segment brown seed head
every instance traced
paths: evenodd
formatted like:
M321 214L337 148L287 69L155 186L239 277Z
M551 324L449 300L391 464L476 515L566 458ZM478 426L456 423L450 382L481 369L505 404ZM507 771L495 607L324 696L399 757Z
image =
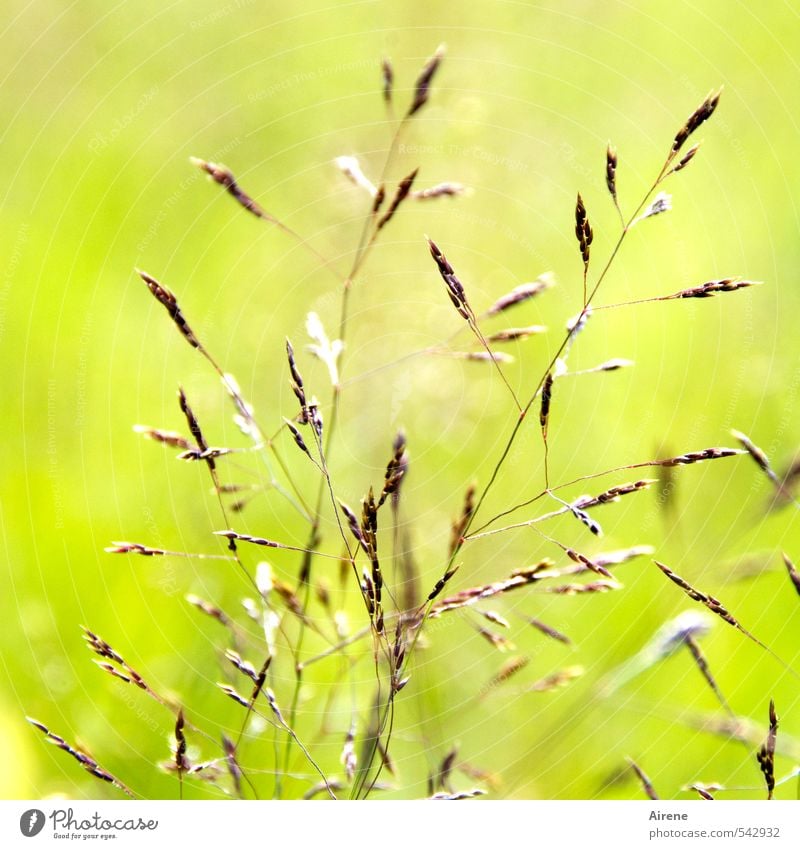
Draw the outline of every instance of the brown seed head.
M190 345L195 348L202 350L202 346L190 327L181 311L174 294L146 272L137 269L137 272L155 298L164 306L173 322Z
M393 198L387 210L378 222L376 231L380 231L392 218L403 201L408 197L419 170L418 168L413 171L400 182Z
M616 203L617 199L616 178L616 171L618 162L616 150L609 142L606 153L606 184L609 192Z
M770 699L769 712L769 718L770 724L767 739L761 747L757 755L757 759L766 783L768 794L767 798L772 799L775 786L774 763L774 759L778 726L778 719L775 710L774 701Z
M494 333L488 336L486 342L491 343L506 342L522 340L531 336L546 332L547 328L541 325L532 325L525 327L514 327L505 329Z
M781 487L781 484L776 474L771 467L769 460L765 452L759 447L751 441L749 437L737 430L732 430L731 433L743 447L758 466L776 486Z
M547 439L547 434L554 379L553 372L549 372L546 377L543 385L541 395L540 420L540 425L544 438Z
M302 376L300 374L296 364L293 347L288 337L286 340L286 348L287 356L291 377L290 385L301 407L300 417L299 422L304 425L308 420L307 403Z
M468 321L474 320L474 315L467 301L463 286L455 274L454 270L440 249L431 239L426 236L431 254L435 262L446 287L448 294L453 305L461 316Z
M761 285L760 281L756 281L742 280L734 278L725 278L716 280L709 281L699 286L688 289L661 298L659 300L697 298L705 298L712 297L718 294L735 291L753 286Z
M700 143L696 144L687 151L676 166L671 169L671 173L675 173L685 168L694 157L700 148Z
M132 428L135 432L140 433L146 438L166 445L170 447L187 450L192 447L190 441L180 434L176 432L153 428L141 425L136 425Z
M288 419L284 418L284 423L291 433L295 443L302 452L311 457L310 452L300 432L294 423Z
M348 505L339 500L339 505L342 512L346 517L351 532L365 553L369 554L369 549L356 514L353 511Z
M440 45L432 56L423 67L416 81L414 96L413 100L406 117L409 118L418 112L428 101L430 84L445 55L445 45Z
M712 116L718 104L723 89L720 89L716 92L710 92L704 100L689 117L684 125L676 134L674 138L671 150L671 156L677 153L692 133L700 126Z
M124 541L113 541L112 546L104 548L104 552L117 554L128 553L138 554L144 556L158 556L167 554L166 550L154 548L137 543Z
M656 792L649 778L637 763L628 757L628 762L631 768L635 773L640 781L645 792L649 799L656 801L660 798Z
M538 295L553 285L550 275L543 275L535 281L522 284L516 287L510 292L499 299L489 308L487 315L495 315Z
M175 765L180 775L188 768L189 764L186 758L187 744L184 732L185 721L184 717L183 710L179 708L175 726Z
M741 450L723 447L713 447L697 451L688 453L663 460L654 461L653 464L658 466L669 467L692 464L705 461L739 455L745 453Z
M393 67L390 60L386 57L382 58L381 68L382 90L384 100L387 105L391 103L393 91L394 75Z
M798 594L800 595L800 574L791 560L786 553L783 553L783 559L789 574L790 579Z
M190 157L190 161L211 177L215 182L224 187L235 200L249 212L259 218L275 221L272 217L254 200L240 188L232 172L226 166L216 163L208 162L198 158Z
M588 267L590 254L590 246L593 240L593 232L589 222L585 206L580 193L578 193L576 202L575 215L576 224L575 231L585 268Z
M400 429L395 439L393 447L394 453L386 468L383 488L377 504L378 508L382 506L388 496L399 495L400 486L408 467L408 455L406 449L406 441L404 432Z
M569 637L552 627L541 621L534 618L526 619L530 625L545 635L562 643L570 645L571 641Z

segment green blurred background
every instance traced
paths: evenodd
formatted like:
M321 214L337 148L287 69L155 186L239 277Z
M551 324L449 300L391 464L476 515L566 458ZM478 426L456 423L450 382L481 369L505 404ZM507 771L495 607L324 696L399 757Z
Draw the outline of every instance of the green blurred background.
M594 265L607 257L620 228L603 183L607 140L618 146L620 201L631 211L659 168L675 131L711 87L726 86L719 111L697 134L706 141L691 167L671 180L674 210L635 228L599 299L605 303L670 292L723 276L740 275L767 285L711 300L655 304L598 314L577 342L569 365L583 369L615 356L636 360L635 369L560 381L553 407L551 469L556 482L654 456L731 443L730 428L746 431L781 466L793 460L798 444L798 240L797 175L800 18L790 3L695 2L351 2L22 2L6 0L0 39L3 181L0 191L0 339L4 371L0 723L6 756L0 783L5 798L114 796L23 721L30 714L92 754L145 798L175 797L176 780L152 767L169 757L171 717L139 693L101 673L82 644L80 623L98 632L157 687L181 700L194 720L215 733L236 728L242 714L217 691L221 634L182 600L194 592L234 612L249 590L226 562L111 557L102 548L118 538L192 551L222 550L208 532L223 526L204 472L131 432L135 423L184 429L174 391L183 382L213 444L241 444L217 380L179 336L132 271L143 267L177 292L191 323L272 429L295 410L282 351L287 333L302 350L304 315L316 309L333 333L339 308L335 280L283 234L247 215L187 162L194 155L228 164L249 192L344 270L358 240L366 200L331 164L338 154L355 154L375 180L391 136L380 94L380 57L394 60L398 103L405 103L422 62L443 41L448 51L428 106L420 112L391 168L394 180L419 165L421 187L452 179L472 187L468 197L408 205L391 224L354 290L345 375L354 378L459 329L422 239L427 232L446 250L478 312L516 284L553 270L560 285L507 323L545 323L552 332L518 346L507 376L523 395L537 382L567 319L580 309L580 264L573 232L574 193L583 193L595 231ZM521 591L493 607L512 620L516 653L532 657L523 673L480 698L503 659L463 619L433 632L398 706L396 797L422 797L427 774L456 742L461 760L496 777L495 796L521 798L638 798L642 791L624 770L626 754L640 762L665 797L689 798L679 788L695 779L745 787L737 797L763 797L755 761L740 745L692 728L692 718L723 715L685 652L640 675L608 700L596 695L603 677L638 651L664 621L692 605L644 558L620 568L624 591L591 598L556 598ZM485 484L514 418L492 367L431 356L414 359L347 386L332 469L341 496L355 506L371 483L379 486L396 428L406 428L412 460L405 507L425 588L440 575L450 525L470 480ZM778 557L783 548L800 560L795 510L764 513L770 486L745 457L690 467L677 474L673 512L660 510L654 490L597 511L607 536L597 543L572 519L549 525L547 531L590 553L646 542L674 569L716 596L783 658L798 667L800 608ZM786 737L800 738L800 691L778 662L719 622L702 646L735 712L766 728L768 699L774 695ZM483 540L466 551L455 588L495 579L556 550L528 531ZM327 736L316 738L320 709L340 668L335 660L308 678L299 728L333 772L350 717L334 697ZM487 504L487 516L542 489L540 437L532 421ZM305 533L292 510L272 494L236 520L243 530L302 544ZM521 693L522 686L574 663L586 667L584 678L555 693ZM538 616L573 637L572 649L543 640L518 615ZM301 367L315 395L328 399L325 369L302 352ZM315 472L285 448L305 492L315 492ZM269 770L271 745L252 744L246 761ZM287 580L296 573L297 557L273 556L270 562ZM368 697L369 661L354 673ZM188 796L216 795L212 788L190 787ZM624 473L602 480L610 486L637 476ZM779 777L797 764L780 755Z

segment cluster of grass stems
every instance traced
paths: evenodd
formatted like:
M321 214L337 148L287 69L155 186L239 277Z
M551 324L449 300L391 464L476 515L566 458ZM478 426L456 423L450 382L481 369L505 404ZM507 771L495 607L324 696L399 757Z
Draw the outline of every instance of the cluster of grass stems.
M225 549L206 552L170 551L157 542L114 542L106 551L134 556L222 560L234 565L254 591L245 612L264 629L260 637L213 601L188 595L187 602L221 627L220 653L226 668L219 692L239 705L242 720L236 733L214 737L193 720L191 707L159 693L110 645L86 627L83 633L99 667L123 686L138 688L171 716L173 748L160 766L175 776L177 797L196 781L220 794L241 798L323 797L364 799L387 787L404 789L392 755L395 712L402 709L401 693L414 688L413 659L422 644L436 644L430 623L457 613L487 641L487 651L507 649L506 618L484 605L513 591L588 596L621 590L617 567L654 551L643 544L612 552L591 551L544 533L550 519L571 515L576 532L602 536L595 508L638 496L657 481L641 474L667 474L684 466L749 455L774 486L776 499L795 504L788 475L778 476L766 455L745 435L734 431L735 447L694 447L673 456L640 460L564 482L551 473L547 447L560 381L569 374L610 372L633 364L616 358L581 372L570 372L567 359L583 328L596 312L628 305L597 302L631 229L643 220L669 211L671 198L662 189L694 160L700 144L687 147L696 130L715 112L721 93L710 93L677 131L649 188L632 210L624 211L617 190L618 153L610 144L606 153L606 185L621 226L609 255L598 265L593 252L593 230L586 203L579 193L575 207L575 233L580 272L579 311L524 396L515 391L502 368L508 359L497 346L544 332L537 324L486 333L485 324L546 293L553 282L548 275L517 286L480 315L472 308L469 291L448 259L448 247L427 237L427 250L454 310L456 330L451 338L414 355L445 352L493 368L507 395L507 437L486 480L448 498L462 501L435 581L425 588L399 534L403 484L411 461L405 433L388 434L385 478L365 492L358 510L341 498L332 467L343 402L352 292L384 228L416 202L460 195L464 187L454 182L419 188L417 168L391 187L386 181L402 138L426 103L445 52L440 47L418 74L410 104L398 118L393 67L387 60L382 65L383 95L393 133L379 180L370 182L353 156L336 160L343 174L364 191L365 219L350 267L343 273L313 246L249 196L226 166L198 159L192 161L246 210L308 251L330 275L341 305L335 335L331 340L317 315L308 315L309 351L327 366L331 395L321 403L309 390L292 340L285 342L287 375L296 404L266 430L238 386L195 332L171 290L150 272L137 272L187 342L220 378L235 408L235 421L251 443L247 448L213 446L182 388L177 400L186 424L186 434L138 425L136 431L206 469L219 504L220 526L212 530ZM773 654L720 600L691 584L668 565L656 560L651 562L698 606L664 625L646 648L600 687L610 693L639 670L683 649L717 699L724 716L713 730L742 743L769 796L798 771L776 779L775 765L778 719L771 700L764 734L733 712L699 643L716 618ZM303 740L297 730L307 669L339 658L346 680L361 659L368 659L375 673L372 697L352 704L347 727L333 731L328 726L325 703L314 707L324 717L316 740ZM548 555L475 586L459 582L459 568L473 541L525 527L533 530ZM541 490L489 516L486 505L533 410L537 414L544 470ZM308 523L305 540L278 540L237 530L243 510L259 495L286 499ZM451 749L428 777L428 798L467 799L491 790L490 780ZM752 287L754 282L726 277L631 303L714 297ZM342 586L358 590L360 623L350 628L327 579L318 577L322 559L337 561ZM131 796L140 795L36 719L32 724L95 777ZM270 486L234 482L229 463L243 453L258 454ZM265 564L252 565L260 547L297 553L295 576L281 578ZM522 686L522 692L541 692L568 685L585 670L572 664ZM522 654L502 662L487 688L521 680L529 659ZM341 733L341 754L335 771L318 760L314 741ZM296 481L297 463L312 463L319 481L311 495ZM537 618L526 619L541 637L570 645L570 637ZM568 488L613 476L615 483L597 485L595 494L567 501ZM643 768L633 759L629 764L647 798L660 798ZM727 788L687 778L687 788L708 800ZM784 556L791 583L800 594L800 578L789 555ZM451 348L461 329L475 342L462 351ZM273 661L288 656L292 672L276 676ZM273 747L257 745L271 727ZM307 649L310 639L325 647L315 653ZM776 658L797 679L794 668Z

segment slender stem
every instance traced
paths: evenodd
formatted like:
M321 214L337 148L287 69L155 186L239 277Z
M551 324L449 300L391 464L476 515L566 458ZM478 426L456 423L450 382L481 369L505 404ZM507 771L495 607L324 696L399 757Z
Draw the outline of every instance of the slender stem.
M488 354L500 377L507 388L519 413L522 410L519 400L514 390L496 359L492 350L491 350L487 341L477 324L477 320L470 309L470 317L468 321L469 326L480 342Z
M338 423L342 385L338 381L332 388L331 412L326 431L325 444L317 435L317 443L324 475L318 488L307 549L315 548L318 538L324 492L327 486L336 519L357 578L354 559L355 555L350 550L349 543L341 523L326 459L329 455ZM369 237L369 229L374 219L372 209L365 219L351 269L344 279L338 332L337 336L343 343L346 336L351 291L354 280L376 239L377 229ZM291 725L295 722L304 666L298 663L295 672L295 685L288 718ZM387 173L405 123L405 118L397 127L391 141L381 177L382 183ZM306 586L304 605L305 611L310 597L310 576L312 555L308 552L303 562L301 577ZM301 627L297 642L298 655L302 648L305 635L304 622ZM289 739L285 750L284 767L288 766L291 744Z
M491 474L477 501L476 505L463 530L461 539L456 542L446 564L445 573L453 568L454 563L483 504L502 470L520 431L526 416L542 389L547 376L555 366L557 361L570 344L575 328L579 326L582 318L586 315L596 294L606 277L617 255L634 220L664 176L667 168L675 155L671 154L653 184L648 190L622 231L609 257L588 297L584 297L584 306L574 325L569 330L544 371L529 399L520 412L512 428L511 433ZM420 609L414 637L406 656L410 656L433 606L433 601L428 600ZM546 480L546 492L550 488ZM545 453L548 448L545 440Z
M465 537L465 542L469 542L486 537L512 530L531 526L542 522L565 514L570 511L568 507L546 513L529 520L489 530L481 531L477 531Z
M475 508L465 528L466 535L505 463L526 415L542 387L546 378L571 340L573 329L570 329L546 368L529 400L522 410L514 425L510 436L492 473L488 482L480 494ZM663 178L674 154L671 154L653 184L647 191L622 231L613 249L594 286L585 300L583 309L574 327L580 325L580 319L586 315L600 287L604 281L635 219Z
M332 655L338 653L343 649L362 639L371 632L372 626L368 625L349 637L339 641L337 644L333 645L324 651L301 663L301 667L304 669L311 665Z

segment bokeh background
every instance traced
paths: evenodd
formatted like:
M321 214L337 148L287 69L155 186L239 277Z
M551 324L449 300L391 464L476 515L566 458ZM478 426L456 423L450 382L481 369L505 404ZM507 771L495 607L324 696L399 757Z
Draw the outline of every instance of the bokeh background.
M595 231L594 265L606 258L620 227L603 182L606 142L618 146L620 201L630 212L660 166L674 133L711 87L725 86L719 112L697 133L706 143L691 166L671 180L674 209L635 228L599 297L602 304L662 294L728 275L763 281L763 286L711 300L654 304L597 314L576 344L569 364L584 369L611 357L630 358L635 369L559 381L553 407L551 469L556 481L670 453L731 443L730 428L747 431L782 469L798 448L798 120L800 17L792 3L722 2L352 2L8 2L1 27L0 347L4 372L0 725L6 754L0 793L5 798L115 795L42 739L23 719L30 714L79 744L146 798L173 798L177 781L153 766L169 757L170 716L145 697L100 672L83 646L79 626L89 625L214 734L237 727L241 712L218 692L220 631L184 602L194 592L234 612L250 591L226 562L111 557L102 548L118 538L192 551L221 551L209 531L223 527L204 473L132 432L134 423L182 429L174 391L183 383L214 444L239 443L220 384L180 337L133 272L143 267L176 291L193 326L273 429L294 410L282 349L287 333L302 352L305 314L315 309L333 332L339 305L335 279L285 235L249 216L189 164L190 155L226 163L250 193L344 271L358 240L366 199L332 165L335 156L353 154L376 180L392 133L380 95L380 59L391 56L402 105L425 58L444 41L448 57L389 171L394 180L419 165L421 187L452 179L471 187L468 197L408 205L389 227L354 290L345 374L352 379L448 336L459 327L426 251L424 232L442 244L479 312L513 286L552 270L559 285L508 323L547 324L552 332L507 350L516 357L506 374L523 395L536 384L568 318L580 309L580 264L573 232L574 195L581 190ZM602 699L600 684L690 602L644 558L620 568L623 591L598 597L557 599L522 591L493 607L512 621L513 653L532 658L524 671L501 687L485 688L504 660L461 618L433 632L398 706L396 797L425 796L425 777L456 743L461 761L489 774L494 796L520 798L636 798L642 794L624 759L636 758L665 798L690 798L681 788L695 780L722 782L743 799L764 796L753 752L696 725L723 714L686 653L675 655ZM439 577L450 527L470 480L486 481L513 422L513 412L491 366L440 357L417 357L347 384L332 469L342 498L356 505L370 483L379 484L396 428L406 428L412 460L404 506L425 588ZM783 549L800 559L795 509L766 512L771 487L748 458L681 469L667 507L655 489L597 511L607 536L597 543L573 519L551 524L547 531L589 553L645 543L677 571L716 596L783 659L799 667L800 606L778 557ZM797 766L800 704L797 680L774 659L720 622L701 644L734 711L766 732L768 700L775 697L785 745L776 768L781 777ZM482 540L465 553L456 588L496 579L543 556L564 557L529 531ZM318 713L342 668L321 663L304 690L299 731L314 741L322 762L334 772L350 716L335 699L323 736ZM542 489L541 440L532 421L487 504L487 516ZM293 510L273 494L254 502L239 521L245 531L302 543L305 533ZM522 692L525 685L575 663L585 667L584 677L555 693ZM573 648L543 640L520 615L537 616L571 635ZM321 399L328 399L325 368L300 354L306 381ZM314 493L315 471L285 447L301 487ZM247 762L269 770L271 746L253 742ZM287 579L296 574L297 557L274 556L271 565ZM369 661L353 673L367 699ZM780 786L779 796L795 798L797 781ZM188 796L215 796L214 788L190 787ZM638 476L622 473L603 480L610 486Z

